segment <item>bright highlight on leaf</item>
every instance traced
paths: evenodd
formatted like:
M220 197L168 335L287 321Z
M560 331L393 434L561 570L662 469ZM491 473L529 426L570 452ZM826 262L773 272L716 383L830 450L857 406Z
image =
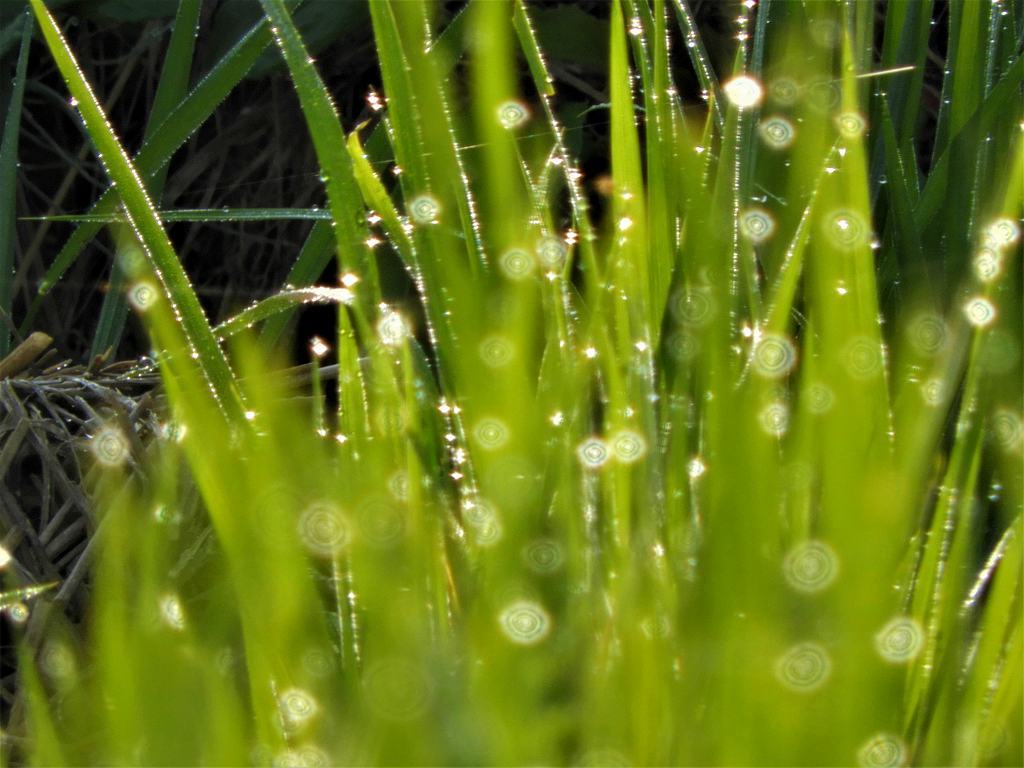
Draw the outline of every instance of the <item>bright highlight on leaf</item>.
M722 85L723 91L730 102L739 109L749 109L759 105L763 95L761 84L753 78L746 75L742 75L734 78Z

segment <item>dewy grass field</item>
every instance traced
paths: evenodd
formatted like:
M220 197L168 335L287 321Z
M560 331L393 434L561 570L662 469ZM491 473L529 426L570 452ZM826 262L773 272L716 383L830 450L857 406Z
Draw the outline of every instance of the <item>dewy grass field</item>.
M19 692L3 737L4 759L23 764L242 765L1022 765L1022 632L1021 217L1024 194L1022 2L956 1L942 7L949 33L937 125L926 127L921 106L933 2L862 2L752 1L735 5L732 67L714 68L687 0L615 0L609 4L607 98L609 176L589 195L558 118L556 84L535 33L533 2L475 1L452 17L419 0L369 2L381 78L371 123L344 126L293 18L303 3L261 0L264 17L194 84L187 81L201 0L181 0L143 147L130 157L44 0L34 0L4 40L22 51L11 104L17 106L34 32L53 56L111 185L53 260L37 300L42 302L88 241L109 224L121 254L100 331L115 339L130 304L150 333L169 407L164 435L144 446L129 439L115 416L93 430L91 488L99 506L89 613L82 625L62 620L50 594L4 570L3 606L19 634ZM167 162L270 45L284 58L312 142L326 195L324 209L160 211ZM174 220L221 221L277 217L316 220L282 292L215 326L208 319L164 227ZM288 312L311 302L337 306L337 335L313 343L304 386L284 375L274 350ZM415 300L397 300L379 264L397 256L415 287ZM19 110L8 109L0 171L14 178ZM673 79L676 65L692 66L705 100L685 100ZM3 311L12 311L8 279L14 251L4 239ZM338 282L312 285L333 256ZM14 200L4 187L0 211L13 222Z

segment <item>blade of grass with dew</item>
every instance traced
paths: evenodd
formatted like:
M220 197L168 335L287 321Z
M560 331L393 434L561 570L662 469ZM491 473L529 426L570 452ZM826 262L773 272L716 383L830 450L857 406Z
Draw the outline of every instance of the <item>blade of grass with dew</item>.
M366 288L353 291L352 311L368 319L373 317L381 296L377 266L372 250L368 244L369 236L365 213L339 117L324 85L283 2L279 0L261 0L278 46L289 69L316 153L330 208L340 274L353 274L366 281ZM353 438L353 450L358 453L365 430L365 383L360 369L357 364L349 376L339 377L339 414L343 431ZM339 359L357 360L358 350L346 310L343 306L339 312Z
M1019 110L1012 109L1020 102L1016 98L1021 83L1024 79L1024 56L1016 56L1012 65L1001 80L996 84L980 107L969 119L959 134L951 140L951 145L960 142L967 143L979 136L988 135L996 125L1014 125L1014 118L1019 117ZM949 149L940 155L933 165L923 188L919 204L915 211L919 231L928 232L947 200L945 194L951 179L955 179L954 163Z
M156 211L163 222L189 222L196 223L229 222L291 221L301 221L328 222L332 220L332 212L314 208L233 208L226 207L209 209L173 209ZM38 217L22 217L22 220L42 220L59 222L92 223L125 223L129 220L124 214L115 212L103 213L63 214Z
M352 292L345 288L335 288L323 286L310 286L302 288L285 289L272 296L257 302L214 327L213 331L219 340L224 340L239 333L257 323L293 308L297 304L349 304L352 299Z
M457 271L442 266L441 252L464 252L466 257L462 262L474 275L483 267L479 229L472 194L461 159L455 123L438 58L431 53L433 42L427 31L432 25L426 3L411 0L383 8L375 17L375 28L382 31L382 61L395 60L384 68L386 91L390 94L397 86L396 100L411 96L404 110L395 113L393 125L399 135L404 132L434 148L430 154L416 161L409 154L409 148L401 142L395 148L402 171L399 179L407 207L413 208L418 200L432 201L435 216L449 222L449 227L430 226L431 218L410 210L411 218L422 225L414 230L414 237L423 241L419 247L438 261L436 267L444 270L442 280L449 285L459 279ZM393 66L403 60L416 75L398 78ZM427 104L436 105L441 119L428 121L422 113ZM456 238L449 233L461 229L462 235ZM407 124L409 120L415 121L415 126Z
M0 333L0 359L10 351L11 338L8 324L11 318L13 291L12 278L14 271L15 255L18 247L15 224L16 180L18 165L18 146L29 49L34 27L31 17L26 10L21 21L21 42L14 77L6 105L6 112L0 145L0 313L3 317Z
M57 25L41 0L31 0L33 9L51 52L78 106L92 140L118 190L133 228L143 244L180 322L190 349L197 354L205 376L217 399L229 418L238 418L242 410L232 374L225 356L212 332L197 298L164 230L151 200L138 174L118 140Z
M885 94L891 107L894 124L898 126L898 138L901 146L915 135L918 121L928 53L928 40L931 30L932 0L917 2L910 0L899 0L891 5L887 14L880 66L883 71L899 67L914 67L908 72L895 74L886 84Z
M677 143L672 132L671 93L675 91L668 63L668 43L665 4L659 0L651 10L646 3L627 3L625 7L632 19L631 26L642 20L640 28L648 30L645 35L630 34L633 53L642 74L644 107L645 166L649 172L644 192L650 199L637 201L637 210L623 213L616 218L621 222L628 219L630 230L634 220L632 214L638 215L646 210L644 228L626 236L646 240L649 293L646 309L651 342L656 344L667 300L674 262L674 223L670 201L677 196L674 185L670 182L672 163L670 159ZM618 194L630 194L629 189L613 190ZM613 100L613 125L615 118L615 109Z
M979 491L991 465L1005 485L994 512L998 531L1019 530L1019 454L1003 441L1019 408L1018 385L980 366L976 421L963 437L941 432L942 409L906 401L919 383L902 377L944 374L958 383L962 364L953 350L927 357L903 352L903 316L880 323L878 293L889 278L874 271L864 137L835 134L835 118L861 108L858 62L849 42L805 39L807 29L839 28L841 5L772 4L772 25L785 18L796 45L765 48L765 71L830 83L842 72L840 102L792 104L799 140L774 163L746 143L735 105L722 101L723 131L708 108L701 153L679 146L699 173L680 184L688 199L674 202L681 241L664 343L649 357L634 355L633 332L642 327L605 288L602 275L623 247L614 215L591 231L575 159L568 154L549 100L554 89L538 50L534 71L549 127L553 164L519 149L530 214L554 235L569 221L582 237L561 270L518 284L486 268L472 283L431 263L444 255L422 229L448 227L445 237L470 236L457 216L414 226L406 243L404 222L352 134L348 145L363 198L383 216L385 233L434 271L419 301L451 291L452 335L429 334L431 358L464 358L438 376L403 324L390 336L353 312L342 370L365 370L368 434L357 464L338 466L335 446L312 432L317 408L273 383L239 346L253 430L232 444L187 356L163 360L192 377L168 377L167 387L192 430L181 443L194 464L232 576L222 590L180 589L188 629L177 637L213 670L212 656L224 644L247 663L233 673L250 694L227 728L231 757L191 762L297 762L308 748L324 763L530 763L757 764L948 763L961 724L979 723L988 739L1013 715L1019 677L1019 554L1008 540L977 605L981 624L949 624L964 574L948 572L933 613L950 638L932 673L924 740L903 732L905 682L924 660L886 661L876 647L879 630L907 612L909 585L931 596L936 564L975 569L967 546L975 528L958 525L946 555L921 562L934 509L930 466L949 465L950 450L970 456L964 482ZM741 216L756 201L775 219L776 239L741 252L766 275L765 317L755 311L746 284L732 278ZM401 178L440 141L458 141L457 154L494 127L483 105L473 120L452 119L452 131L419 136L416 123L386 122L393 143L413 153ZM399 68L424 49L430 13L378 4L370 12L402 14L401 22L375 18L378 42ZM475 348L480 328L499 328L532 291L543 297L532 324L540 344L495 357ZM483 154L466 155L465 169L480 197L480 232L487 256L507 222L492 223L494 191ZM387 117L431 118L430 106L389 76ZM998 323L1010 327L1019 315L1017 282L1009 279L980 294L999 302ZM533 571L522 545L545 535L565 560L546 574ZM305 654L307 634L329 645L329 683L294 663ZM177 649L147 643L121 645L133 670L164 656L179 671ZM509 413L508 382L525 380L542 394L538 413ZM131 573L162 573L161 563L128 527ZM645 425L652 414L659 426L640 457L613 425ZM471 8L469 35L487 35L508 7ZM123 753L157 741L128 712ZM966 678L973 715L958 711L958 680L974 659L977 672ZM322 550L299 566L293 546L297 529ZM529 49L529 17L518 1L511 14L522 48ZM208 711L170 694L182 724ZM736 189L751 152L759 155L750 191ZM629 537L617 550L616 514L629 508ZM131 757L140 763L159 752L180 758L185 747L171 744ZM649 376L666 378L650 403L638 397ZM803 545L820 554L804 571L791 563ZM618 153L652 184L641 153ZM628 78L627 45L620 44L614 73ZM886 378L894 370L898 395L891 420ZM204 613L241 628L234 637L204 620ZM146 691L153 676L144 670L124 683ZM622 88L616 118L637 112ZM825 590L799 582L808 572L826 576ZM786 354L778 367L763 355L774 343ZM576 450L592 439L601 467ZM305 501L332 502L308 520ZM285 701L312 716L290 722ZM998 215L1016 218L1019 204L1004 201ZM1012 736L996 759L1020 754ZM440 83L452 105L465 91ZM936 289L943 301L959 301L952 286ZM486 65L486 52L471 51L470 67ZM641 37L658 27L641 12ZM974 652L963 630L981 630ZM512 607L532 623L509 623ZM129 620L153 601L130 604ZM347 543L323 547L334 531ZM191 398L206 404L210 428ZM616 7L620 43L627 23ZM913 464L914 478L892 478ZM642 73L643 48L631 45ZM629 507L646 494L648 509Z
M178 7L159 80L144 130L143 143L150 138L155 129L187 94L197 36L201 0L182 0ZM116 257L111 265L110 287L105 295L93 337L90 355L94 357L118 345L127 318L128 308L124 292L124 274ZM158 204L162 196L168 168L165 164L161 169L145 181L151 198Z
M329 221L316 221L310 230L300 249L299 253L285 280L285 286L294 286L299 287L309 285L316 281L334 256L336 244L335 235ZM290 315L284 314L268 319L261 331L261 342L269 349L274 348L283 333L290 319Z
M420 3L405 2L397 4L373 3L370 7L388 110L385 118L399 171L399 183L412 230L410 235L417 257L415 278L445 391L450 388L457 360L451 357L459 336L451 318L458 318L452 305L456 296L469 294L465 267L480 268L476 239L479 235L468 214L470 206L448 121L448 114L432 128L422 114L423 104L434 104L439 97L438 108L446 111L437 72L423 29L425 11ZM424 155L424 146L436 148L437 154ZM451 258L455 253L466 253L467 259ZM466 234L459 235L461 223ZM451 223L439 226L438 220Z
M220 639L244 660L252 738L275 753L285 748L288 735L280 730L281 715L295 696L303 702L322 700L326 713L337 711L337 699L302 669L304 656L289 653L287 648L328 648L327 632L304 560L299 556L300 534L316 518L315 505L332 497L325 484L332 475L326 469L322 437L294 452L283 448L311 440L309 434L300 437L303 425L310 423L274 399L270 377L247 345L240 347L247 420L229 426L223 419L195 361L189 356L162 356L161 367L169 397L184 436L181 443L215 529L236 596L222 609L225 617L236 617L238 637ZM145 308L144 319L157 340L173 339L182 332L170 307L158 301ZM257 430L272 429L282 440L271 445L259 440L252 430L240 428L253 422ZM318 718L317 728L331 729L332 715ZM282 489L281 476L303 480ZM297 524L301 511L309 504L309 513ZM180 344L172 341L165 345L174 349ZM229 762L238 762L237 749ZM151 571L163 578L163 569ZM211 702L224 701L220 693Z
M700 35L688 0L672 0L674 10L688 49L690 58L697 76L710 107L719 132L725 128L724 118L721 111L721 92L706 50Z
M599 328L609 326L605 370L609 378L608 398L605 428L611 434L638 426L619 415L627 413L634 402L650 403L651 382L642 376L631 376L623 363L635 353L634 340L651 338L650 328L661 320L653 316L651 259L656 255L648 251L646 239L647 221L645 191L628 57L627 36L622 4L617 0L612 5L609 67L611 111L610 141L613 200L610 210L613 229L607 257L607 279L613 292L620 291L630 298L628 302L617 300L594 309L594 325ZM631 489L633 467L626 466L614 470L609 480L614 490L612 497L612 549L610 568L618 568L625 564L633 537L634 497L639 511L649 508L641 488ZM640 430L646 443L653 441L652 420L643 418Z
M325 186L335 234L340 271L357 273L366 282L365 297L357 300L359 305L365 308L379 302L380 292L376 263L366 241L369 235L365 222L364 210L348 155L339 116L294 24L283 0L261 0L273 34L291 75L317 156Z
M357 128L349 136L346 142L346 148L353 164L353 173L363 198L368 206L381 217L382 229L401 258L406 268L414 279L418 272L418 267L411 239L402 224L401 218L380 178L373 169L360 141Z
M524 1L515 0L513 23L522 52L527 60L534 86L544 106L545 116L554 138L555 144L553 154L568 189L573 216L573 224L579 234L578 248L580 255L581 266L591 277L591 284L601 284L602 271L595 254L596 235L589 215L589 204L580 184L581 174L574 172L573 160L568 151L564 140L563 131L556 117L551 98L555 94L554 81L541 52Z
M914 612L926 627L923 664L913 670L907 714L913 738L919 743L941 753L953 750L955 745L942 743L943 728L936 729L931 721L937 696L928 694L942 683L943 664L956 665L948 674L957 676L960 659L948 650L968 630L963 624L960 606L972 602L968 591L970 538L983 533L974 531L978 506L967 506L974 498L985 423L975 412L988 410L987 401L996 393L983 374L982 354L1002 320L978 324L968 309L981 301L990 304L999 290L991 281L979 280L980 284L971 287L978 292L967 302L965 313L973 326L966 378L949 465L939 490L941 503L932 524L932 532L920 566L920 573L914 584L913 603ZM985 207L1008 212L1020 212L1023 192L1019 177L1010 174L998 204ZM1014 156L1020 159L1024 142L1017 136ZM937 717L950 715L940 710Z
M136 166L143 175L148 178L166 164L175 152L213 113L216 108L245 76L254 62L273 41L264 21L260 20L199 82L190 93L155 131L148 142L143 144L135 159ZM55 257L40 283L39 290L31 305L21 326L22 333L31 328L41 303L88 243L103 228L98 224L91 223L78 226ZM93 212L104 215L115 211L119 203L116 189L109 189L93 206Z

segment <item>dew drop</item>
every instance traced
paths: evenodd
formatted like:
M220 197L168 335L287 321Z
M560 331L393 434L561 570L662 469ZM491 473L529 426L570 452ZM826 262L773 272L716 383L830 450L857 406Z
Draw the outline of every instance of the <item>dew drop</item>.
M889 621L875 636L874 640L876 649L883 659L892 663L904 663L913 660L922 650L924 643L924 632L921 626L915 619L905 616L900 616Z
M825 648L818 643L806 642L795 645L788 650L775 662L775 676L786 688L799 693L809 693L821 688L831 675L831 661Z
M757 80L746 75L741 75L731 79L722 86L723 91L727 99L735 106L740 109L746 109L754 107L760 103L763 94L761 85Z
M522 600L511 603L499 614L499 625L508 639L517 644L529 646L537 644L546 638L550 631L551 621L549 614L537 603L527 600Z

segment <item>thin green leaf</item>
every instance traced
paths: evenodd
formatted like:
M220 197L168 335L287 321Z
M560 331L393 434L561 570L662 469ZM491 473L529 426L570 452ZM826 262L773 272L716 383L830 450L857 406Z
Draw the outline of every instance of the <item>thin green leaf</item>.
M31 0L33 9L51 52L72 95L76 100L87 130L117 189L133 229L144 246L185 336L215 397L230 419L239 418L243 409L228 362L210 327L197 298L165 231L141 178L118 139L76 61L59 28L41 0Z
M337 253L341 271L358 273L367 285L358 302L368 309L381 298L376 264L371 250L366 244L369 234L365 221L365 213L346 148L344 135L337 112L323 82L318 73L283 0L261 0L275 38L289 69L317 156L325 186L336 239Z
M11 317L13 289L12 281L17 245L17 235L15 226L16 186L18 163L18 145L29 48L34 27L30 16L26 12L21 23L21 43L12 88L6 105L7 111L0 143L0 312L8 322ZM0 322L0 358L6 355L10 348L10 334L7 322Z
M173 29L154 98L147 120L143 141L149 139L156 128L173 110L187 94L198 27L201 0L181 0L174 22ZM116 346L122 334L127 314L127 304L123 289L124 277L119 260L115 259L111 266L111 287L105 295L93 340L90 355L94 356L102 354L105 350ZM162 196L168 166L166 165L146 181L152 199L158 202Z
M244 77L261 53L271 42L271 35L262 19L199 81L194 89L155 131L149 142L144 143L135 159L135 165L144 177L150 178L169 161L173 154L213 113L216 108ZM90 241L103 227L98 223L87 223L78 227L62 247L40 282L39 290L21 326L22 333L30 327L45 297ZM111 188L93 205L93 212L105 215L117 210L118 200L116 188Z

